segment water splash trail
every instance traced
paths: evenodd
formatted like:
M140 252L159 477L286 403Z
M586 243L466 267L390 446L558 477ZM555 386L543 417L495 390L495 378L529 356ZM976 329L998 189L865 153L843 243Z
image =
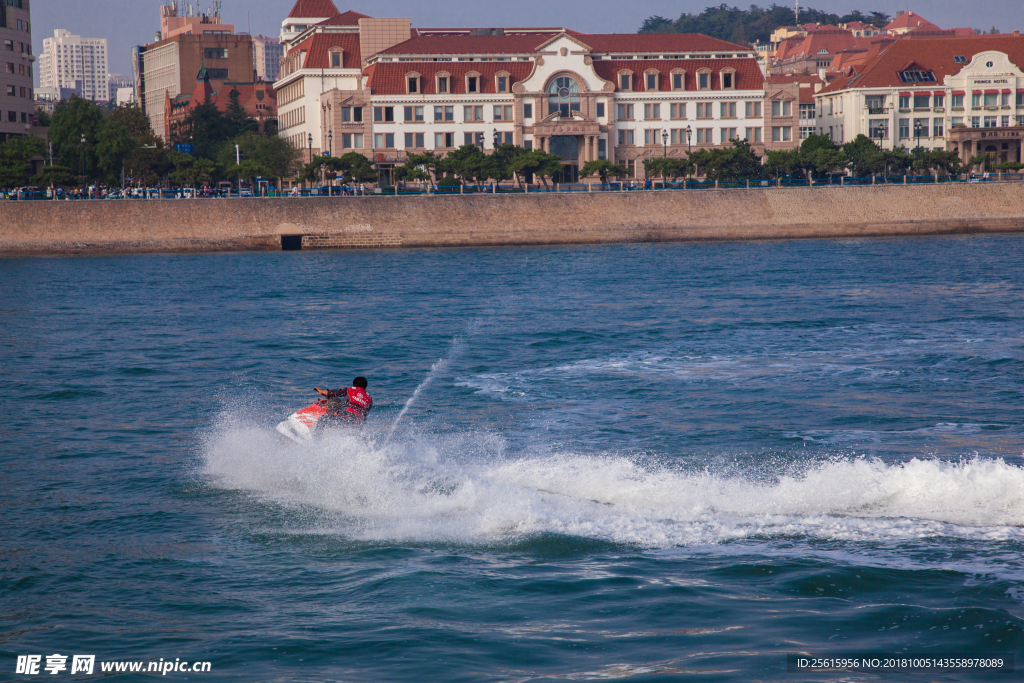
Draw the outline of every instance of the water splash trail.
M394 434L400 421L419 396L421 392L431 384L435 377L444 372L450 364L454 360L461 354L465 346L461 337L455 336L452 341L447 355L436 362L432 365L430 371L424 379L417 387L391 425L383 442L382 448L386 446Z

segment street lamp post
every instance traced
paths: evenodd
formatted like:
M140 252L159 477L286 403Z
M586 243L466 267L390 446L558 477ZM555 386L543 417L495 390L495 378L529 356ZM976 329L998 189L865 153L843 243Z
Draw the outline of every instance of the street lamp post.
M309 161L312 163L312 149L313 139L311 133L308 136Z
M85 184L85 158L84 147L86 142L86 138L83 132L81 138L82 162L82 174L83 184Z
M495 127L492 135L493 147L496 151L499 145L500 135Z
M668 131L663 129L662 133L663 145L663 158L667 158L667 142L669 135Z
M690 155L691 151L690 143L691 139L692 131L690 126L688 124L684 130L688 148L688 156Z
M915 133L916 143L916 147L919 148L920 146L920 141L921 125L919 121L915 121L914 127Z
M332 131L329 130L328 134L329 152L328 156L333 156L332 146L332 142L333 138Z

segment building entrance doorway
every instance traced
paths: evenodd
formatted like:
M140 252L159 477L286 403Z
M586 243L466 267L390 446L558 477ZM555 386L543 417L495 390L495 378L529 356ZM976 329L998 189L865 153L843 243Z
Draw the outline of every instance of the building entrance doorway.
M564 162L577 162L579 153L579 144L577 136L553 136L550 141L550 153L560 156Z
M561 167L561 171L555 173L552 177L553 182L562 184L569 183L575 183L579 182L579 169L577 163L563 163Z

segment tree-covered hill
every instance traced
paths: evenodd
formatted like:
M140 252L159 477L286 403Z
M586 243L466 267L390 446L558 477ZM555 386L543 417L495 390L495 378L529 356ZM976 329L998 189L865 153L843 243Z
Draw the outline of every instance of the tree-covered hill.
M698 33L740 44L767 43L770 35L777 27L796 25L796 19L793 7L774 4L765 9L752 4L748 10L731 7L724 3L716 7L709 7L699 14L682 13L678 19L672 20L659 16L653 16L645 19L638 33ZM856 10L845 15L839 15L808 8L800 8L800 24L815 23L835 25L857 21L882 27L890 21L890 17L882 12L872 12L866 13Z

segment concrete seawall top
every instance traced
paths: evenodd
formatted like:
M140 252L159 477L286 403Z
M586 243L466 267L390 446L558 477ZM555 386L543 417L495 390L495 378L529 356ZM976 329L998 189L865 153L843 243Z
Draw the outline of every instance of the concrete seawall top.
M115 200L0 202L0 255L281 249L282 239L299 240L304 247L417 247L590 244L662 241L719 240L969 233L974 232L1024 232L1024 183L995 183L799 188L475 195L153 200Z

